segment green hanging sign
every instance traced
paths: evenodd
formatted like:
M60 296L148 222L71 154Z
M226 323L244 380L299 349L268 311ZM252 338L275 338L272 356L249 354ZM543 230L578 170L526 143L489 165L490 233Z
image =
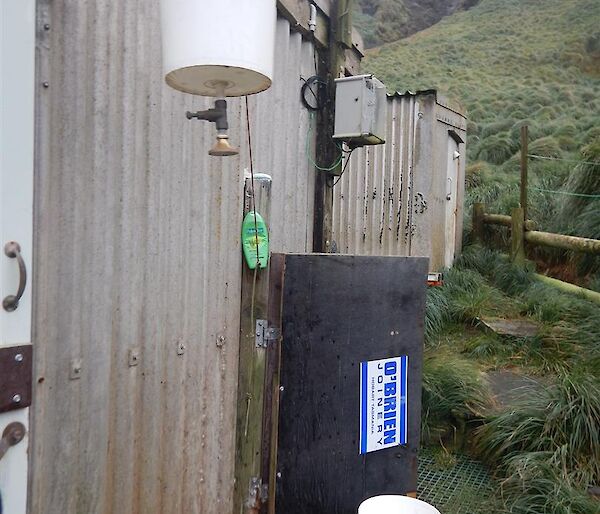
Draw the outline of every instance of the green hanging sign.
M267 226L260 214L250 210L244 219L242 226L242 244L243 252L246 262L252 271L258 266L262 269L267 267L269 256L269 239Z

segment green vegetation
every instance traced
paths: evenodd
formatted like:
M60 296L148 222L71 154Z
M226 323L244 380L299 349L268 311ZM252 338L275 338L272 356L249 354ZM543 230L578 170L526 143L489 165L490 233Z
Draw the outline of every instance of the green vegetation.
M377 75L394 91L434 89L463 103L468 115L468 166L466 172L465 243L467 247L453 269L446 274L444 287L428 291L422 427L424 443L437 446L448 466L452 466L452 451L468 449L492 466L501 485L502 509L491 506L489 511L522 514L591 514L600 511L599 503L588 496L586 487L600 484L600 307L576 296L564 294L534 279L535 269L600 291L600 259L553 249L529 249L530 261L524 270L514 266L499 252L470 245L470 206L475 202L485 202L488 212L508 214L519 204L519 160L521 127L528 125L530 162L528 216L543 230L600 239L600 4L597 0L482 0L478 3L398 0L361 0L357 18L368 45L388 42L369 51L362 68ZM497 371L540 377L545 386L507 404L498 404L485 375ZM480 317L521 318L536 321L540 329L534 337L520 338L485 332L478 326ZM492 227L493 246L506 249L510 231ZM437 22L442 21L403 40L405 35Z
M530 139L529 153L550 159L530 159L529 215L544 230L595 238L600 236L600 198L576 196L571 194L599 195L600 189L600 2L593 0L484 0L467 11L457 12L429 28L412 36L369 51L363 68L384 80L390 89L402 91L434 88L464 104L469 117L466 217L473 202L485 202L489 212L508 214L519 202L519 170L520 128L528 124ZM588 287L598 287L599 258L572 258L563 251L541 250L529 257L543 263L561 278L579 276L579 283ZM502 235L497 242L506 242Z
M494 467L501 484L503 507L489 512L569 514L591 514L598 505L586 495L586 487L600 482L600 307L575 296L561 293L534 279L532 262L525 269L514 266L501 252L474 246L466 248L453 269L446 274L444 287L428 290L424 371L422 432L424 444L440 446L451 467L451 450L471 451ZM485 375L489 371L507 369L542 377L547 386L540 390L531 389L524 398L503 407L496 406ZM478 319L483 316L532 319L539 323L539 333L536 337L518 338L485 332L478 327Z
M544 463L555 467L565 482L585 488L600 481L600 433L598 425L600 418L600 381L593 375L576 370L558 377L555 384L545 390L535 392L506 412L490 417L478 431L477 443L481 453L488 461L507 467L513 467L525 459Z
M394 41L408 36L426 28L436 23L445 16L449 15L458 10L467 9L476 4L480 0L357 0L354 5L353 21L362 34L367 48L373 47L382 43Z
M450 441L455 448L465 436L467 423L481 417L489 401L489 392L481 371L475 363L449 352L429 352L424 359L422 430L423 441L434 443L444 440Z

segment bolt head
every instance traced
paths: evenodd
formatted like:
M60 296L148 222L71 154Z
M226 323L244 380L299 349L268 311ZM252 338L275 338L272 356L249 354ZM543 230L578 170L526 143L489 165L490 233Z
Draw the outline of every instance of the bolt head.
M24 358L24 355L21 353L19 353L15 355L14 360L17 362L22 362Z
M282 393L284 390L284 386L280 386L279 389Z
M21 395L19 394L15 394L12 398L12 402L15 403L20 403L22 399Z

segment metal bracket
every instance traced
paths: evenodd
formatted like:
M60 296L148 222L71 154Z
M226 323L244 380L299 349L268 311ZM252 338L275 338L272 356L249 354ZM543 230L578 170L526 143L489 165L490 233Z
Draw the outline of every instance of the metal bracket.
M248 492L248 496L246 500L246 507L251 509L255 509L259 507L261 503L265 503L268 498L268 484L266 483L263 484L262 479L257 477L251 477L249 484Z
M5 347L0 348L0 412L28 407L31 403L32 395L32 345L24 345Z
M263 319L256 320L255 340L255 344L256 348L267 348L271 342L279 340L280 334L280 329L275 327L268 327L268 321Z

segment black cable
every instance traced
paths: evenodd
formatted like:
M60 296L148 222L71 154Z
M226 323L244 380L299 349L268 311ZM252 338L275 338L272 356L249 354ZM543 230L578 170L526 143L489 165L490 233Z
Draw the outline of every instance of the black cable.
M317 33L313 32L313 58L315 70L315 74L318 75L317 52L317 49L316 51L317 45L316 34Z
M340 181L346 170L349 164L351 155L353 151L354 151L356 147L353 147L347 154L346 163L345 163L341 173L337 179L333 184L332 187L336 187L334 186Z
M324 107L325 103L327 82L317 75L313 75L307 79L303 79L304 83L301 88L301 99L304 106L310 111L319 111ZM310 104L306 96L307 89L310 91L315 100L316 104L314 105ZM313 84L317 84L317 91L315 92L312 88Z

